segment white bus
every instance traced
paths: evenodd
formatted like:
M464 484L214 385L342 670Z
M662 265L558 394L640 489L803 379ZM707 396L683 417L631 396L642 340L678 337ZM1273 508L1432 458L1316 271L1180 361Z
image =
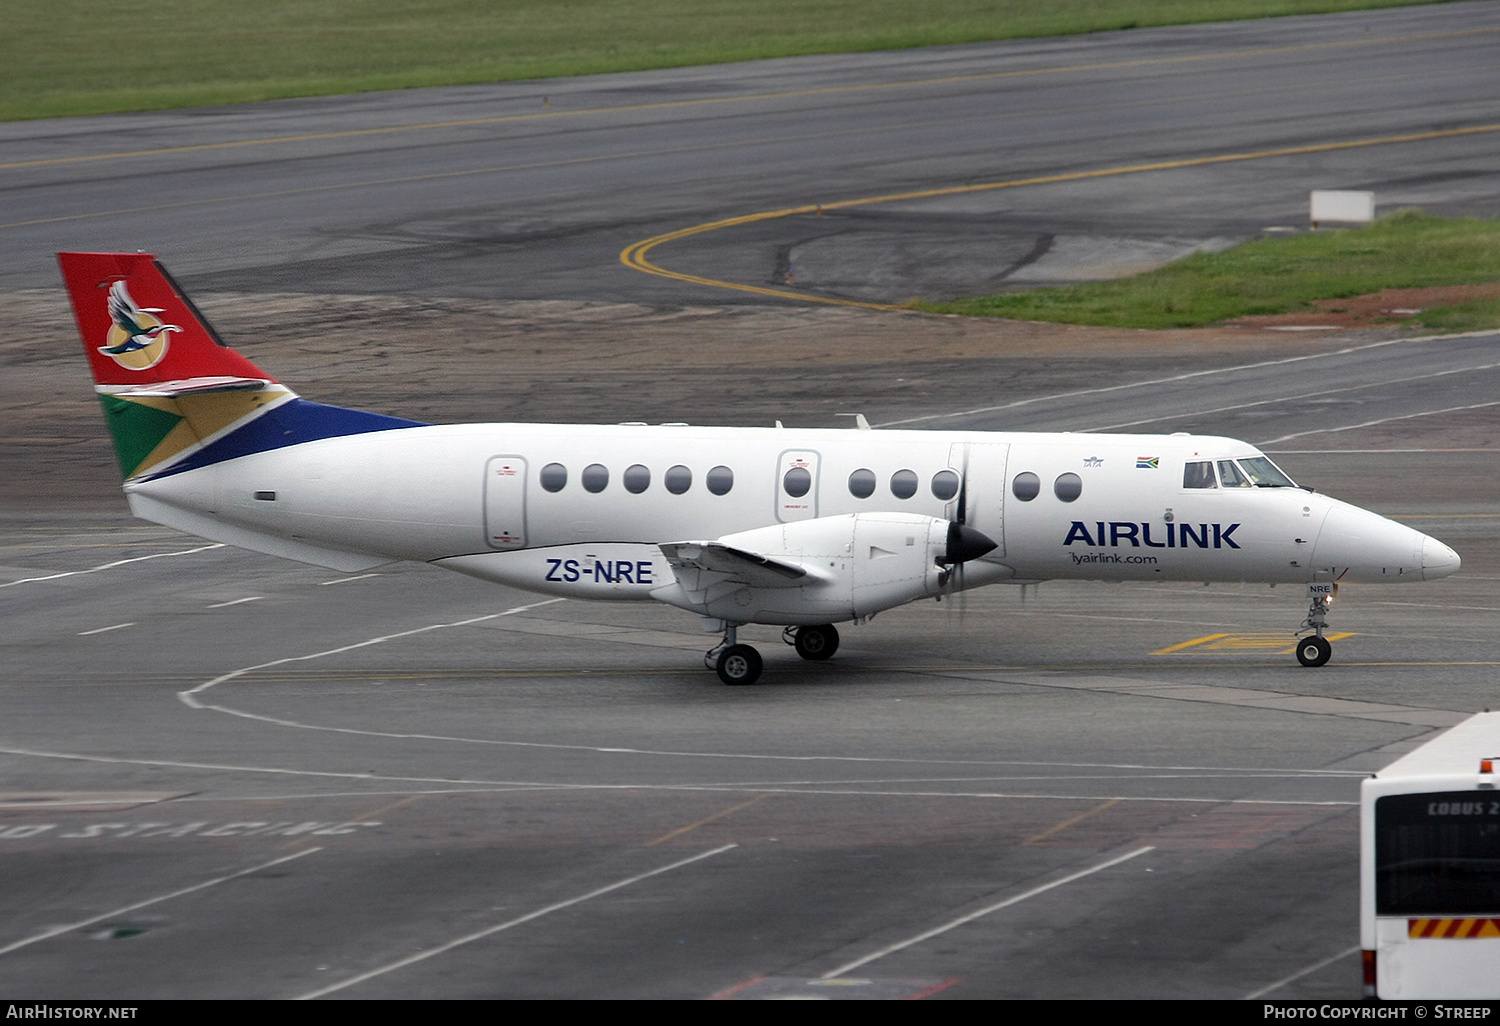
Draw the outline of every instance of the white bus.
M1361 782L1361 933L1365 996L1386 999L1500 998L1500 792L1494 767L1500 760L1500 712L1477 714Z

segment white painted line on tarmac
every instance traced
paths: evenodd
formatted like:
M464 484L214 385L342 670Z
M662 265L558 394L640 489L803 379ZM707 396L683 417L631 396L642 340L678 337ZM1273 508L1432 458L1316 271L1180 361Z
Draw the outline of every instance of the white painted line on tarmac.
M73 576L90 574L132 563L159 558L184 555L225 547L222 543L214 543L186 550L158 553L115 561L84 570L63 572L39 577L21 579L0 584L1 589L28 583L43 582Z
M558 902L533 912L458 938L437 947L420 952L381 967L300 996L298 1000L314 999L430 958L469 943L512 928L557 911L570 907L655 876L663 874L736 848L737 844L728 844L616 882L564 901Z
M1194 371L1165 377L1028 398L995 405L947 413L925 415L880 423L877 428L891 427L937 420L948 420L1060 400L1182 382L1200 378L1337 357L1389 346L1494 335L1494 328L1472 332L1393 339L1345 347L1334 351L1300 355L1226 367Z
M1393 422L1449 413L1464 412L1500 405L1500 401L1480 403L1429 410L1376 419L1354 424L1331 427L1321 427L1293 433L1262 441L1257 447L1268 446L1311 435L1328 434L1376 426Z
M1063 885L1112 867L1154 850L1154 846L1146 846L1032 889L958 918L908 939L888 946L868 955L838 967L822 975L819 979L828 980L842 976L846 973L883 957L937 936L999 910L1019 903Z
M1199 378L1286 365L1307 361L1326 359L1398 344L1429 340L1429 338L1385 340L1322 353L1304 354L1220 368L1215 368L1108 386L1103 386L1012 401L1000 404L947 413L925 415L876 424L877 429L937 420L949 420L1054 401L1183 382Z
M1220 796L1190 796L1048 792L979 791L813 786L768 786L761 783L739 784L656 784L645 782L587 782L561 783L545 781L433 778L258 766L241 764L221 764L152 758L127 758L20 748L0 747L0 754L108 764L182 768L245 773L406 784L411 783L437 785L434 794L485 793L501 790L704 792L709 793L902 797L1066 801L1227 804L1290 806L1355 806L1358 801L1336 800L1238 798ZM406 795L414 792L408 787L396 792L370 791L348 792L357 795L394 793ZM279 799L338 796L321 792L317 795L279 795ZM597 752L584 746L537 746ZM427 735L376 734L382 736L422 739ZM1212 774L1198 779L1207 780L1231 779ZM1063 784L1073 778L1061 775L1054 779ZM808 757L785 757L791 761L808 761ZM774 756L748 756L767 760L781 758ZM845 760L875 762L879 759Z
M1091 427L1090 431L1116 431L1167 420L1226 413L1303 400L1323 398L1352 392L1367 391L1371 388L1429 381L1433 379L1462 374L1468 374L1500 368L1500 362L1468 366L1398 378L1381 379L1375 386L1368 383L1279 396L1213 408L1174 411L1170 414L1114 424ZM1343 430L1339 428L1320 428L1319 431ZM1409 414L1416 417L1422 414Z
M252 596L210 605L205 608L212 609L222 608L260 600L264 597L258 596Z
M144 901L122 907L91 918L47 930L33 936L0 948L1 956L35 943L178 897L192 893L296 859L323 850L316 847L303 850L242 870Z
M0 748L0 754L117 765L137 765L305 777L414 783L472 785L479 788L508 787L574 789L579 785L520 781L477 780L441 778L390 776L361 772L348 772L305 770L281 767L268 767L239 764L221 764L152 758L129 758L16 748Z
M78 632L77 636L85 636L99 634L129 627L136 626L135 622L127 622L82 632Z
M382 575L378 573L368 573L364 574L321 582L319 582L319 586L323 586L336 585L369 578L377 577Z
M199 702L195 696L217 685L251 672L289 663L313 660L439 629L466 626L520 613L566 600L561 598L555 598L512 608L498 613L483 615L456 622L432 624L363 641L303 656L288 657L241 668L219 676L178 694L179 699L193 709L211 708L237 715L246 715L234 710L216 706L206 706Z
M1244 1000L1256 1000L1314 972L1360 951L1360 945L1356 945L1322 960L1308 967L1267 986L1246 995Z
M593 785L576 784L568 787L606 789L611 787L633 790L687 791L869 797L964 798L968 799L1114 802L1162 803L1193 803L1200 804L1315 807L1354 807L1360 803L1356 800L1229 798L1222 796L1185 796L1106 793L1026 792L835 788L802 788L752 787L721 785Z

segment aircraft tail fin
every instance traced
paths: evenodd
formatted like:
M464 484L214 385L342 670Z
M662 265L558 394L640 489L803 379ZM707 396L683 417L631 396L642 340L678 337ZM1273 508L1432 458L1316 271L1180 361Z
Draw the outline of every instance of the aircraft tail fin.
M228 459L326 437L417 426L418 422L317 404L302 399L226 344L152 254L58 253L58 260L125 480L130 481L176 473Z

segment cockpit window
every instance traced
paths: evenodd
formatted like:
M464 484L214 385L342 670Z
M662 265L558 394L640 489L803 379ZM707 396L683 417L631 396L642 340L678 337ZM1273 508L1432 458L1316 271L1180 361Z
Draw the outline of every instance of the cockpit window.
M1259 457L1239 459L1239 464L1256 487L1297 487L1295 483L1269 459L1263 456Z
M1246 476L1232 460L1220 460L1217 465L1222 486L1226 488L1237 487L1248 488L1252 486L1250 479Z
M1217 487L1212 461L1186 462L1184 472L1183 487L1191 489L1211 489Z

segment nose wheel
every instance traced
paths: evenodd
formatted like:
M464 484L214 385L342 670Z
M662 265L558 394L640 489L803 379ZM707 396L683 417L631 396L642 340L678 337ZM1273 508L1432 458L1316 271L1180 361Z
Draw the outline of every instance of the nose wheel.
M1332 645L1327 639L1321 636L1311 636L1299 640L1296 651L1297 659L1305 667L1320 667L1327 663L1331 657Z
M1312 593L1308 616L1299 629L1299 635L1310 630L1311 636L1299 637L1296 648L1296 656L1301 665L1314 668L1323 666L1331 659L1332 644L1322 635L1327 626L1327 613L1333 598L1332 589L1322 590L1327 587L1314 585L1318 590Z

